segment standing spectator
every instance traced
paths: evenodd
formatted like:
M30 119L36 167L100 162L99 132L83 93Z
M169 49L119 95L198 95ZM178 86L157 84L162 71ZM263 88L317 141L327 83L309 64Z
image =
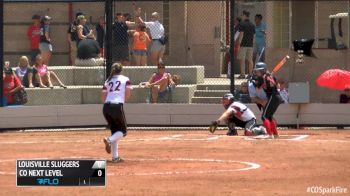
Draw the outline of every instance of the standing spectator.
M95 40L92 38L89 38L82 40L79 42L77 55L76 64L78 66L102 66L104 62L104 59L100 57L100 52L99 43Z
M17 77L19 78L23 86L27 88L32 88L34 87L33 82L35 79L33 76L33 68L30 67L28 58L26 56L22 56L21 58L20 56L18 67L17 67L15 72Z
M67 36L70 47L70 56L71 64L74 65L75 63L75 59L77 55L77 39L78 41L77 28L78 25L77 20L78 16L83 15L83 13L79 12L77 14L76 12L76 17L72 23L70 24L67 32Z
M41 88L50 87L48 88L53 88L53 85L51 79L52 78L57 82L59 83L60 87L66 88L66 87L61 81L58 77L53 71L49 71L47 67L48 66L43 63L43 59L41 55L37 55L36 60L34 67L33 73L34 73L37 75L35 76L36 80L36 86L38 86Z
M113 61L115 62L119 62L124 66L130 65L129 64L129 36L128 32L129 28L131 28L135 26L135 22L126 21L122 13L116 13L116 19L114 23L113 24Z
M136 31L133 36L133 53L136 67L137 66L145 66L147 61L147 47L150 42L151 42L149 37L147 33L146 32L146 26L143 24L139 24Z
M160 62L162 62L163 57L165 50L165 43L166 41L165 36L164 27L159 21L159 16L158 12L153 12L150 18L152 20L148 22L144 22L141 18L142 17L137 17L140 22L145 24L147 28L149 28L152 40L150 47L150 58L152 65L156 65ZM141 15L140 10L140 8L136 15Z
M20 81L13 73L12 69L9 67L5 67L3 73L3 93L5 105L13 105L14 103L14 94L22 88Z
M158 72L152 75L147 83L147 87L151 88L151 99L152 103L165 103L169 102L169 94L171 91L173 86L175 86L175 82L173 81L171 76L170 73L166 72L165 69L165 64L163 63L159 63L158 66Z
M350 88L346 88L345 90L344 88L344 93L340 95L340 103L346 103L344 104L348 103L349 105L350 101Z
M257 59L261 54L260 62L265 62L266 36L266 24L264 23L262 23L262 18L263 18L261 14L257 14L255 17L255 41L254 46L253 57L254 65L258 59ZM262 49L265 48L264 50Z
M52 54L53 48L51 42L50 34L50 30L49 25L50 25L51 17L46 15L42 18L40 32L40 42L39 46L40 52L41 53L44 64L48 65L50 61Z
M286 84L285 80L283 78L279 78L277 81L278 85L278 90L280 94L283 101L283 103L289 103L289 94Z
M29 27L27 31L27 35L28 39L30 42L30 47L31 51L30 52L31 61L32 65L35 61L35 59L36 55L40 54L39 46L40 40L40 16L38 15L33 15L32 18L33 23Z
M89 37L90 38L94 38L93 31L90 29L89 28L87 24L87 20L84 15L81 15L77 17L78 26L77 27L77 33L78 37L77 42L77 46L78 46L80 41Z
M239 30L240 34L237 43L236 41L239 52L238 53L238 58L240 62L240 69L241 75L237 78L242 79L246 78L245 77L245 60L249 61L248 62L248 67L249 73L252 73L253 67L253 47L255 30L255 26L249 21L249 17L250 13L248 11L244 10L242 16L242 21L239 25Z
M236 100L237 100L242 103L251 103L251 99L249 95L248 88L248 83L246 82L242 82L240 88L240 90L236 92L234 96Z
M99 17L99 20L97 25L96 25L97 41L99 44L100 55L103 57L104 55L104 45L105 29L105 20L103 16Z

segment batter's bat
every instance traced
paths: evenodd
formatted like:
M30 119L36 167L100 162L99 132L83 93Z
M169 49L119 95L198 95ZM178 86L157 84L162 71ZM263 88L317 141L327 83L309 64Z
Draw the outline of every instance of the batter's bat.
M290 57L288 56L290 55L286 55L274 68L271 74L273 74L277 72L287 61Z

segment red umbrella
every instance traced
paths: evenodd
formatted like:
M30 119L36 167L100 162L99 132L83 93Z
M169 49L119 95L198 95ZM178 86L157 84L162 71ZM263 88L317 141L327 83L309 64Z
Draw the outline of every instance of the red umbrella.
M343 90L350 87L350 72L348 71L337 69L331 69L326 71L319 76L316 81L319 86L326 87L330 89L337 90Z

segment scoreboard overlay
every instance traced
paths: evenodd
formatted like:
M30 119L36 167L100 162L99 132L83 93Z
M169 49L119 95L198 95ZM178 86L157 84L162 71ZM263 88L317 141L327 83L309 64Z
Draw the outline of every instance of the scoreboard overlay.
M46 160L16 160L16 182L17 186L85 186L105 186L106 182L106 160Z

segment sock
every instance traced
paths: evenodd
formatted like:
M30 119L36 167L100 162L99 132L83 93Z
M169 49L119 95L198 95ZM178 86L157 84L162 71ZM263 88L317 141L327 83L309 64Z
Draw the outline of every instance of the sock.
M271 124L271 129L274 135L278 135L277 126L276 120L274 119L272 119Z
M267 119L266 118L263 122L264 125L266 129L268 135L273 135L273 133L271 129L271 122Z
M112 158L118 158L119 154L118 156L118 141L114 141L116 142L112 142L111 144Z
M123 137L123 133L119 131L116 132L111 136L108 138L111 143L112 143L118 140Z

